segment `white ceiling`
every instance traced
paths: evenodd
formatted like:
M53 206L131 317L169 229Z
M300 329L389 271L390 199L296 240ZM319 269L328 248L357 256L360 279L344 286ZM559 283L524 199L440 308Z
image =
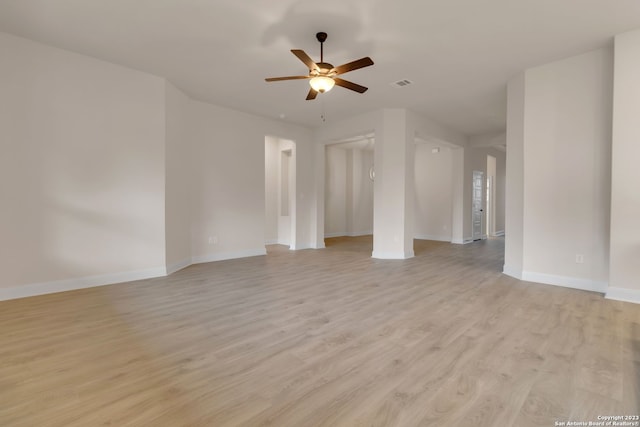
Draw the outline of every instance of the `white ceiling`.
M0 30L141 70L164 77L195 98L239 110L313 127L321 125L323 112L327 122L385 107L409 108L469 135L501 131L505 127L506 81L523 69L607 45L613 35L640 27L640 0L421 0L390 1L384 0L0 0ZM306 67L288 51L293 48L303 49L318 62L319 47L314 34L325 30L329 35L325 48L325 61L337 65L366 56L374 60L375 66L345 74L343 78L370 87L363 96L339 87L313 101L305 101L308 86L306 80L265 83L264 77L307 74ZM392 87L389 83L407 78L415 84L402 88Z

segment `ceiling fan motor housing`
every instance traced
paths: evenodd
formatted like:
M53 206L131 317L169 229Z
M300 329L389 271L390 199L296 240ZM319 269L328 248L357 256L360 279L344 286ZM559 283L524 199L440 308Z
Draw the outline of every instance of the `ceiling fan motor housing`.
M332 77L330 76L335 75L335 72L331 72L334 68L333 64L323 62L319 62L316 64L318 68L316 69L310 70L310 75L316 76L318 75L327 76Z

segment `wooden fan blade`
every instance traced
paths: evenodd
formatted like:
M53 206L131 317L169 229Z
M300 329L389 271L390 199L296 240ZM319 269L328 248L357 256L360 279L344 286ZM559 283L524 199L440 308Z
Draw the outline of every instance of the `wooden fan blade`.
M308 67L310 71L313 70L319 70L319 68L315 62L302 50L300 50L292 49L291 52L303 62Z
M336 75L342 74L348 72L358 69L373 65L375 63L369 57L365 57L358 60L347 63L333 68L330 72L335 72Z
M265 81L269 82L286 80L305 79L311 78L308 76L287 76L285 77L279 77L265 78Z
M312 88L310 88L310 90L306 98L306 100L311 100L315 99L318 94L319 93Z
M369 89L368 88L340 78L334 77L335 84L342 87L355 91L359 93L363 93L367 91Z

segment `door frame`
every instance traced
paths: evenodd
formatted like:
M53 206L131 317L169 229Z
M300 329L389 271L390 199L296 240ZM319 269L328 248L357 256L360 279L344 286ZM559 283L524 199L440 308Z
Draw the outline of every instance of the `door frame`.
M474 241L486 239L486 233L483 233L485 220L484 203L486 183L485 180L485 172L483 171L474 170L472 173L471 200L471 235L472 241ZM480 207L479 209L479 213L481 217L479 223L480 227L478 235L476 232L475 222L477 202L476 197L477 193L475 187L477 176L480 180L480 193L478 198Z

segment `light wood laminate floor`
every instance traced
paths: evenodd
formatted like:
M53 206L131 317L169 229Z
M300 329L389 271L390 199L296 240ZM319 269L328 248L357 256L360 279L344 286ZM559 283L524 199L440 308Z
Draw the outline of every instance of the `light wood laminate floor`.
M371 237L328 239L326 250L290 251L280 246L270 246L266 256L195 265L168 277L10 301L0 302L0 426L295 426L554 426L556 421L596 421L598 416L640 414L640 306L605 299L599 294L524 282L502 275L504 242L498 239L461 245L416 240L416 257L406 261L371 260Z

